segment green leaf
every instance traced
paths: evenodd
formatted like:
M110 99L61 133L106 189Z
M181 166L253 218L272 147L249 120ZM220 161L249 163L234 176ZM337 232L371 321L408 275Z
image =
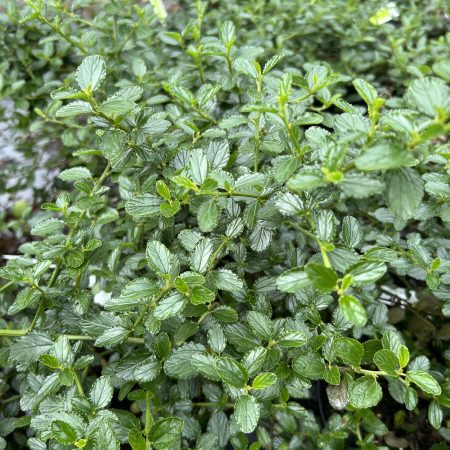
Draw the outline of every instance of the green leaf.
M133 450L147 450L147 446L145 438L143 436L141 431L137 429L131 429L129 432L128 437L128 441L132 449Z
M431 395L436 396L441 395L441 388L437 381L433 377L433 376L428 373L424 371L416 370L411 370L407 372L406 379L411 382L417 385L424 392Z
M94 450L120 450L120 445L116 437L112 427L109 423L103 422L95 432L94 437Z
M233 22L229 21L224 21L220 28L220 38L223 44L224 44L228 46L232 45L235 42L236 38L236 31Z
M248 374L244 366L238 362L231 358L225 357L227 358L220 358L216 363L216 368L217 372L222 380L224 382L238 388L241 388L245 386L248 380Z
M391 211L398 217L403 220L407 220L413 217L421 203L424 193L423 183L421 177L416 171L409 168L401 168L403 169L388 171L385 176L386 184L386 189L387 203Z
M112 98L107 100L101 104L99 110L103 113L107 115L112 116L119 114L123 114L124 115L128 112L132 110L137 106L134 102L121 98Z
M214 324L208 331L208 343L213 350L217 353L220 353L224 351L226 344L226 340L223 331L222 327L218 324Z
M313 263L309 263L305 266L305 270L307 274L309 279L316 288L321 292L327 293L333 291L336 287L338 277L334 270L326 267L320 264Z
M438 429L440 428L444 417L444 414L442 409L439 405L436 400L434 400L429 404L428 409L428 419L433 428Z
M245 354L242 360L242 364L246 369L249 375L252 376L258 372L261 368L266 358L268 352L265 347L257 347Z
M193 354L192 357L192 364L197 370L200 374L209 379L217 381L220 381L220 378L217 372L215 365L216 360L213 356L204 354Z
M271 338L273 331L273 327L272 322L269 317L265 315L255 311L250 311L247 315L247 321L254 334L260 338L267 341Z
M202 185L206 179L208 172L208 162L207 158L203 152L203 151L198 149L192 152L189 162L189 165L192 176L193 181L198 185Z
M64 170L59 174L58 178L59 178L65 181L75 181L89 179L93 178L89 170L85 167L75 167L68 169Z
M110 377L106 376L102 376L97 378L92 387L89 393L89 397L93 404L98 408L102 408L106 407L111 400L113 395L113 388L111 382Z
M240 291L243 287L243 283L241 279L234 273L227 269L219 269L214 271L209 272L207 277L208 283L210 283L217 289L232 292Z
M211 199L202 203L199 208L197 216L198 222L199 227L202 232L209 232L213 230L217 226L219 219L220 210L216 200L215 199Z
M149 241L146 248L146 255L147 261L152 270L153 270L158 274L166 275L170 274L173 268L173 256L164 244L163 244L158 241Z
M315 380L322 378L324 374L325 368L324 362L320 356L315 352L310 352L306 354L296 356L292 363L292 367L296 372L304 377L309 378Z
M77 434L74 428L69 424L60 420L56 420L51 423L51 436L60 443L66 445L74 443L77 438Z
M256 376L252 384L252 388L256 390L264 389L271 386L277 382L277 377L274 373L268 372L264 373L262 373Z
M371 171L397 169L402 167L415 165L416 161L411 152L404 148L392 143L381 143L367 149L359 156L355 160L355 164L358 169L365 171Z
M303 332L295 330L284 330L277 338L277 344L283 347L299 347L305 344L307 340L306 336Z
M361 198L366 198L376 194L382 193L384 190L384 184L378 179L369 177L367 174L355 173L346 173L344 179L339 186L343 193L348 197L360 199Z
M260 407L258 403L254 397L249 395L244 395L239 398L235 404L235 418L238 429L244 433L250 433L254 431L257 425L259 419L260 411Z
M120 297L115 299L113 298L106 303L105 308L112 311L127 311L142 304L142 302L156 294L159 290L159 288L155 282L147 278L137 278L126 285L121 292Z
M71 366L73 362L74 357L70 343L69 339L64 335L60 335L57 339L54 345L53 350L54 355L58 360L62 364L66 366Z
M10 347L10 360L17 362L36 362L41 355L48 353L54 344L50 337L45 333L35 331L16 340Z
M95 345L99 347L106 346L115 346L124 341L128 337L129 331L121 326L117 326L106 330L95 340Z
M386 266L383 262L362 261L353 265L348 269L346 273L352 275L353 279L352 284L354 286L362 286L372 284L382 277L386 271Z
M153 445L157 450L170 448L179 438L184 427L184 423L183 420L177 417L166 418L157 420L152 426L149 434L149 438Z
M402 368L406 367L409 362L410 358L409 350L406 346L402 345L400 345L397 351L397 355L399 362L401 368L402 366Z
M41 297L41 293L38 291L29 287L23 288L25 289L20 290L15 299L13 304L8 308L8 314L11 315L17 314L17 313L38 302Z
M353 296L349 295L343 295L339 297L339 306L345 318L355 326L357 327L361 327L365 325L367 321L366 311L358 299Z
M390 350L386 349L378 350L374 355L373 360L379 369L388 373L388 374L395 375L400 366L399 361L396 355Z
M321 210L317 215L315 219L316 225L316 233L319 240L323 242L331 242L333 241L336 229L336 220L334 215L331 210Z
M161 369L161 363L154 357L149 355L147 351L139 350L121 359L116 367L116 376L126 381L130 381L147 382L152 380L157 377Z
M50 218L42 221L35 225L31 230L31 235L42 236L46 236L51 234L55 234L62 230L64 226L64 222L61 220Z
M366 375L361 377L354 381L350 389L349 396L350 403L357 409L369 408L374 406L378 404L382 397L382 391L381 387L373 376L369 375Z
M176 292L175 292L160 301L154 311L154 317L159 320L164 320L170 317L176 316L178 314L182 311L186 304L186 298L182 295Z
M194 251L191 257L191 269L201 273L205 273L208 267L209 259L213 252L213 245L211 240L203 238L199 241L195 247Z
M346 216L343 220L342 225L342 238L345 244L353 248L358 246L362 240L363 236L360 224L356 218L350 216Z
M85 101L78 100L70 103L58 109L54 116L58 118L71 117L84 114L90 114L94 112L91 105Z
M213 302L215 298L215 293L206 288L202 286L198 286L193 288L191 294L189 298L192 304L197 305L209 303Z
M238 319L238 315L236 311L230 307L226 306L218 306L220 307L213 309L212 314L217 320L228 323L233 323L237 321Z
M234 69L246 75L247 76L256 80L258 77L261 70L258 63L255 61L251 61L247 59L243 58L238 58L233 61L233 65Z
M354 367L359 367L361 363L362 359L364 355L364 348L362 344L355 339L344 337L338 337L333 343L333 349L336 355L340 358L346 363Z
M95 91L101 84L106 75L105 61L98 55L93 55L85 58L81 64L78 68L76 72L76 80L79 86L82 90L89 91Z
M377 93L375 88L371 84L366 81L362 79L358 78L353 81L353 85L357 91L360 96L365 102L369 107L373 105L377 97Z
M340 383L340 373L339 368L335 366L330 366L332 367L327 367L324 373L324 379L328 384L335 385L339 385Z
M171 356L167 360L164 365L164 370L168 376L181 379L186 379L191 378L197 374L196 368L192 364L192 356L195 354L203 354L205 348L203 345L190 342L185 344L174 350Z
M325 184L326 180L323 173L318 169L302 169L301 171L288 180L287 186L292 190L301 192L306 190L306 191L314 189Z
M438 61L433 64L432 68L435 73L440 77L447 81L448 82L450 82L450 59L446 58Z
M284 292L295 293L311 285L311 282L306 272L302 267L297 267L284 272L277 278L277 287L280 291Z
M421 112L431 117L436 116L439 112L448 110L450 103L450 91L447 85L440 79L428 77L415 80L409 85L405 96L409 104Z
M160 205L162 204L162 200L158 197L154 195L150 194L144 194L139 196L133 197L127 200L125 204L125 211L130 215L137 218L148 217L158 217L160 214Z
M414 410L417 406L418 402L418 396L416 390L410 386L406 386L405 389L404 398L404 402L406 409L410 411Z

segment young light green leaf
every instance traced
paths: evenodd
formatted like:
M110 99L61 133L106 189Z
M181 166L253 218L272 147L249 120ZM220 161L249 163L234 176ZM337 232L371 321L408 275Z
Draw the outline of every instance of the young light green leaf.
M305 271L307 274L309 279L316 289L317 289L321 292L327 293L332 291L336 288L336 284L338 279L337 275L333 269L324 266L320 264L312 263L308 263L305 267Z
M365 308L363 307L358 299L351 295L343 295L339 297L339 306L345 318L355 326L357 327L361 327L365 325L367 321L367 318Z
M256 390L264 389L271 386L277 382L277 377L274 373L268 372L264 373L262 373L256 376L252 384L252 388Z

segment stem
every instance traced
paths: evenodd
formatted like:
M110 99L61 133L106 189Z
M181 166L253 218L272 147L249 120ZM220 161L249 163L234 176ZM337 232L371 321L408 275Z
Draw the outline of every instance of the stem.
M226 60L227 66L231 76L235 75L234 74L233 68L232 66L232 62L230 56L230 54L231 46L228 46L227 44L226 50L226 54L225 58Z
M316 236L311 232L310 231L305 229L296 223L292 222L288 222L286 223L292 226L296 229L304 234L310 238L316 241L318 240L317 236Z
M147 446L150 442L148 436L150 431L152 422L153 422L153 418L151 412L151 403L150 405L151 392L147 390L146 393L146 397L145 402L146 400L145 421L145 428L144 433L146 437L146 440Z
M81 397L85 397L84 389L83 388L81 382L77 373L76 370L73 370L74 378L79 394Z
M171 289L171 285L166 285L159 293L153 302L150 303L144 308L142 312L136 320L133 325L129 333L129 335L134 332L134 331L139 324L143 321L149 309L152 305L156 303Z
M60 35L64 39L73 46L79 49L83 54L88 55L89 51L86 49L80 44L76 42L69 36L59 28L55 26L45 17L41 15L40 14L38 18L41 22L45 23L48 26L55 32Z
M376 370L371 370L359 368L349 367L343 367L337 366L340 371L343 372L352 372L361 374L366 375L370 375L375 377L380 376L393 376L384 371Z
M207 311L201 315L197 322L197 324L200 324L210 313L209 309L208 311Z
M29 331L26 329L0 329L0 336L24 336Z
M19 337L28 334L29 329L0 329L0 336L11 337ZM85 335L79 335L61 334L57 336L66 336L69 340L86 341L94 341L98 338ZM144 344L144 339L136 337L129 337L124 341L131 344Z
M214 251L210 257L210 262L208 266L208 271L212 270L213 266L214 268L215 261L217 257L226 245L228 241L227 240L223 240L225 241L222 241L218 248Z
M255 146L254 150L255 156L254 154L255 159L254 164L254 172L258 172L259 158L259 153L261 140L261 136L260 123L261 113L258 113L255 122ZM258 96L257 97L258 103L261 103L262 93L262 78L263 77L259 76L256 82Z
M211 191L201 191L195 194L198 195L209 195L219 197L246 197L258 199L266 199L270 196L267 194L263 195L250 193L239 192L231 191L233 192Z
M225 408L234 408L234 404L233 403L229 403L211 402L194 402L192 403L194 406L203 407L212 407L221 406Z
M14 395L12 396L7 398L3 400L0 400L0 401L2 404L6 404L11 402L16 401L22 398L22 396L20 395Z
M203 118L208 121L214 124L215 125L217 125L218 121L203 111L198 107L194 105L193 107L194 111L198 114ZM204 80L202 80L202 83L204 83Z
M129 129L119 123L116 123L112 118L105 114L101 112L95 107L94 109L97 116L98 116L106 120L115 128L117 128L127 133L129 133Z
M321 254L324 266L328 268L331 268L331 264L328 257L327 253L322 244L318 241L319 243Z
M6 289L13 284L14 284L14 283L13 279L12 281L10 281L4 285L0 287L0 292L4 291Z

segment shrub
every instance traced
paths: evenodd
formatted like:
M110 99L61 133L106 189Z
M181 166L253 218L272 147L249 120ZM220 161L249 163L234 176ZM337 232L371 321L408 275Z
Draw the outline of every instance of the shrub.
M418 49L420 67L410 65L414 51L391 62L385 44L373 40L382 35L392 43L405 38L405 23L419 17L412 6L401 7L405 22L381 25L389 11L376 2L336 2L316 3L294 18L300 2L284 2L274 16L275 4L238 2L202 4L170 14L157 0L143 7L119 1L103 5L88 2L79 16L55 1L48 12L43 1L28 1L24 24L19 27L13 1L9 14L17 20L4 32L14 42L38 42L39 48L25 48L27 59L8 53L10 76L32 71L22 85L26 92L51 91L51 97L24 99L9 80L7 93L15 103L14 116L25 114L17 127L34 133L31 142L62 141L55 156L64 167L40 212L19 204L5 226L17 232L20 255L1 268L3 303L0 323L3 413L1 431L3 447L113 449L127 443L133 449L361 448L366 450L405 447L405 432L415 431L416 442L436 449L447 448L448 428L441 426L450 403L447 350L450 288L448 238L450 217L447 133L450 127L449 60ZM444 39L431 40L443 12L437 5L418 32L424 49L439 48ZM350 25L362 34L370 30L355 49ZM329 41L340 51L330 56L320 43ZM289 33L306 23L305 40ZM362 19L360 29L348 15L353 9ZM313 11L328 18L316 24ZM240 31L228 20L233 12ZM23 35L23 26L34 29L31 35ZM372 65L368 63L376 55L382 63ZM297 48L310 50L296 56Z

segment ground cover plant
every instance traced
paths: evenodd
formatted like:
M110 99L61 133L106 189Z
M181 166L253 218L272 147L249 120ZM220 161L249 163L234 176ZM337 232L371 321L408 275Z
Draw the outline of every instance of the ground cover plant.
M0 448L61 449L329 449L450 448L449 418L450 212L449 164L450 68L445 2L267 1L246 2L71 2L30 0L5 2L0 18L4 57L0 69L5 115L22 158L1 167L6 180L19 173L18 179L3 186L9 203L1 213L2 253L9 255L0 268L0 343ZM50 180L29 199L20 199L21 188L33 186L36 169L44 156Z

